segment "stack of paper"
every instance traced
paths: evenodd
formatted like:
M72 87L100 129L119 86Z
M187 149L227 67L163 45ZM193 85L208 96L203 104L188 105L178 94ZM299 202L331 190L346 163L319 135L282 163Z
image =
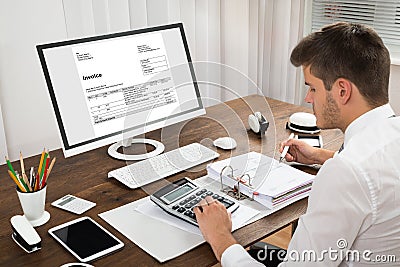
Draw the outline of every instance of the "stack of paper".
M225 186L232 188L239 186L240 192L252 198L270 209L282 204L297 196L308 194L315 176L294 168L288 165L281 163L274 159L256 152L250 152L248 153L213 163L207 166L208 176L218 181L221 179L221 173L223 169L222 177L222 181ZM231 166L232 170L228 167L224 169L225 166Z

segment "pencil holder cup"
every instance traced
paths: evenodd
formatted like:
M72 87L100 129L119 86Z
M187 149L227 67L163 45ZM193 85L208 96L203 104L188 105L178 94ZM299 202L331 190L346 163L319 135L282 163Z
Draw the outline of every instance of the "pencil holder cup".
M17 186L17 192L24 215L33 227L39 226L44 224L50 219L50 215L45 209L45 202L47 185L41 189L37 191L33 192L21 192Z

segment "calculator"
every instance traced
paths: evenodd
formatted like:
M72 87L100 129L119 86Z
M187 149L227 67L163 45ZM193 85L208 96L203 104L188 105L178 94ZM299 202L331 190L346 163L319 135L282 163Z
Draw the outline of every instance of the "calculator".
M223 204L229 212L233 212L240 206L236 201L224 194L223 196L203 187L200 187L191 182L192 181L185 177L162 188L150 196L151 200L169 214L173 215L190 223L198 226L195 215L193 210L199 202L207 196L210 196Z
M51 203L53 207L54 206L63 209L76 214L81 214L86 211L96 206L96 203L71 195L67 195Z

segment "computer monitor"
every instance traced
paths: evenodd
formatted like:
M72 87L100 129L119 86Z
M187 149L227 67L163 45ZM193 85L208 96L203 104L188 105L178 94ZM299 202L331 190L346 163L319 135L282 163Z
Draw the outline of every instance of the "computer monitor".
M167 25L92 37L38 45L37 50L57 121L65 157L74 155L116 142L120 142L127 136L135 136L204 114L206 114L201 100L182 23ZM141 159L138 155L121 155L116 151L120 143L109 148L109 154L120 159ZM159 147L150 156L163 152L163 147L157 140Z

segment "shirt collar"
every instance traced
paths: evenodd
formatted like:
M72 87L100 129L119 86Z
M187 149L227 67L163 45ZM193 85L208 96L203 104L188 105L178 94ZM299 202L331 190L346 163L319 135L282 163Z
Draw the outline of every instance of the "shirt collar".
M367 127L371 125L375 125L375 124L383 119L389 118L395 114L393 110L390 105L391 104L387 104L380 106L369 111L363 114L357 118L352 122L350 124L345 131L344 142L345 145L352 137L353 136Z

